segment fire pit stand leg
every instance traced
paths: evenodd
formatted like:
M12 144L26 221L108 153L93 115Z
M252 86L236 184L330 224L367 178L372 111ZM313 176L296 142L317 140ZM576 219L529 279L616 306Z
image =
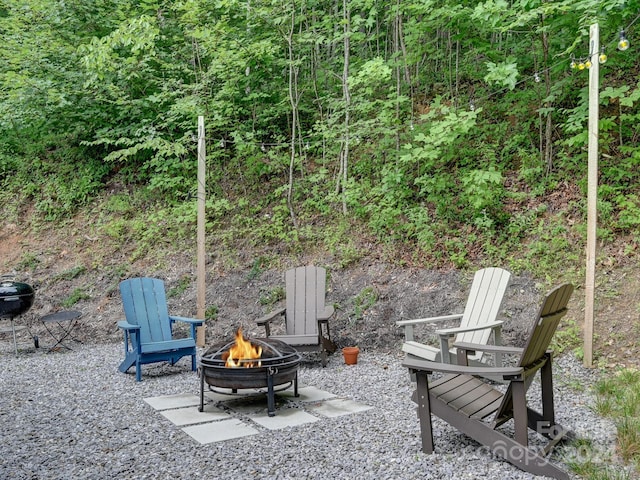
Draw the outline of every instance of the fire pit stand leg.
M203 412L204 406L204 378L205 374L204 372L204 368L200 368L200 404L199 409L198 407L199 412Z
M267 385L268 391L267 395L268 411L268 416L270 417L275 416L275 403L274 386L274 382L273 378L274 374L273 369L269 368L267 376Z

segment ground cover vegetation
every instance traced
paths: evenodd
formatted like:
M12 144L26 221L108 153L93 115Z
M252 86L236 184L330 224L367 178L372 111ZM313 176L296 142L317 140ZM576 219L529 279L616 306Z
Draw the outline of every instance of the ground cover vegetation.
M4 221L34 231L65 225L82 215L86 236L131 247L118 273L125 277L128 263L193 242L199 115L205 118L207 154L207 236L230 265L240 245L261 247L251 270L260 271L277 257L318 249L331 253L342 267L357 261L368 251L398 264L465 269L490 262L552 282L561 277L581 285L586 227L588 71L584 64L606 54L601 70L599 212L600 263L611 268L636 264L640 221L640 73L635 52L639 43L640 0L519 0L394 2L379 0L306 1L117 0L0 0L0 198ZM600 23L602 52L589 52L589 24ZM356 303L361 312L376 301L375 292L363 289ZM559 339L574 349L579 328L569 324ZM626 460L637 464L637 437L632 441ZM68 298L68 307L88 294L79 288ZM616 47L623 34L632 46L623 52ZM637 305L629 306L636 312L627 328L638 330ZM25 269L38 259L26 256L20 261ZM91 268L100 268L103 259L97 251Z

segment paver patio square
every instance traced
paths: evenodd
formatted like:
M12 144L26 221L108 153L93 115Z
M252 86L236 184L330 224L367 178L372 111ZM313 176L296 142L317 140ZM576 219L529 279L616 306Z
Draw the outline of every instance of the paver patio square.
M257 393L253 395L249 395L239 398L232 398L225 402L222 402L225 408L229 408L235 412L245 415L260 415L264 413L266 415L268 408L267 394ZM278 412L288 402L284 399L277 396L275 398L275 407Z
M276 430L315 422L321 419L302 410L295 408L286 408L278 410L275 416L270 417L266 414L259 414L249 415L249 418L265 428L272 430Z
M203 412L199 412L198 407L191 407L166 410L159 412L167 419L177 426L181 426L207 422L229 418L231 418L229 414L222 411L211 405L205 405Z
M186 394L178 394L176 395L170 395L145 398L144 401L157 410L164 410L193 406L197 406L201 403L198 395Z
M257 430L237 419L231 419L214 422L212 422L190 426L181 429L187 434L201 444L205 444L239 438L257 434Z
M290 388L277 393L277 395L288 399L293 401L310 402L315 402L337 397L335 395L330 393L316 388L311 386L307 386L305 387L301 387L298 389L299 397L295 397L294 394L293 388Z
M310 409L317 413L321 414L327 417L335 417L364 411L374 408L368 405L358 403L354 401L345 399L337 399L335 400L329 400L317 405L310 406Z
M216 402L225 401L246 396L247 392L255 392L255 390L241 390L236 393L231 393L231 389L220 389L220 392L204 391L205 401L210 401L216 403Z

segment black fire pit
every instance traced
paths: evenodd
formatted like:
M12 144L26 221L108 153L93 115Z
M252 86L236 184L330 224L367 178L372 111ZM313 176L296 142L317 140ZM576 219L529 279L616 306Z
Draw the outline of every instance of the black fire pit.
M294 348L281 341L268 338L249 339L252 345L262 348L262 354L259 359L251 360L241 360L241 364L252 362L255 366L246 366L230 367L226 366L226 358L230 349L235 345L234 341L217 344L206 350L199 360L200 377L201 385L199 411L203 412L205 382L211 391L222 393L219 389L230 389L232 394L240 390L251 389L258 390L267 388L268 410L268 416L275 416L275 387L294 384L294 396L298 396L297 374L301 356Z

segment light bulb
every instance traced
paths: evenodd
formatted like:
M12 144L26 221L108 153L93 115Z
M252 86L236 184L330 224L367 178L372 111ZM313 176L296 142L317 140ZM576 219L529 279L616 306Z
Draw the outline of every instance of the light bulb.
M471 111L475 111L475 105L473 101L470 101L469 107Z
M541 79L538 73L536 72L535 72L534 76L534 80L537 84L538 83L542 80Z
M585 66L588 70L590 67L591 69L592 63L588 58L585 62Z
M607 55L606 55L604 47L603 47L600 54L598 58L598 60L600 64L604 64L607 60Z
M577 68L577 63L576 65L575 59L572 59L570 64L570 68L573 69Z
M578 63L578 69L580 70L584 70L586 65L585 64L582 60Z
M624 51L628 49L629 47L629 41L626 39L624 30L623 29L620 33L620 38L618 44L618 48L620 51Z

